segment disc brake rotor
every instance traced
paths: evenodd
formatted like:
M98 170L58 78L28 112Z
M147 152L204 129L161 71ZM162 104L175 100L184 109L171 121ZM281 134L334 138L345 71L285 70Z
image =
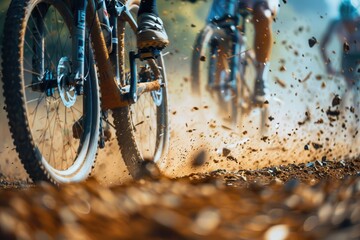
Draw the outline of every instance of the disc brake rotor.
M59 62L57 69L57 75L58 91L64 105L69 108L71 107L75 104L77 95L75 89L75 87L70 85L68 81L68 76L70 75L71 71L71 63L68 57L62 57Z

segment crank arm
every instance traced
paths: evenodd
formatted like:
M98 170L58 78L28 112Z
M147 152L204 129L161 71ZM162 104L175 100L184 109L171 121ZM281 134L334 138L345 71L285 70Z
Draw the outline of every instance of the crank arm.
M126 87L121 88L121 92L124 100L125 99L127 100L131 103L135 103L140 96L145 93L159 90L166 85L163 84L165 83L161 83L157 80L149 82L138 83L136 89L136 94L133 96L131 93L130 89L130 85L124 86Z

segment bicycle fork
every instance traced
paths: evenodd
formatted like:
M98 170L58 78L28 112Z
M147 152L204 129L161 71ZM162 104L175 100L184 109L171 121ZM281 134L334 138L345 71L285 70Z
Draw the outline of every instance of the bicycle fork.
M55 59L56 67L56 72L52 69L45 66L45 58L50 58L53 56L45 56L45 28L43 15L44 17L47 13L50 7L44 4L38 7L38 11L33 14L34 22L34 28L32 29L33 37L33 42L32 49L34 54L32 61L32 71L38 74L33 74L32 79L32 90L35 91L44 92L49 97L54 95L54 89L58 88L60 95L66 92L75 91L76 94L72 95L74 101L69 101L62 99L66 107L70 107L74 104L77 95L83 94L85 52L85 14L87 6L87 0L78 1L74 1L74 26L72 34L71 32L72 40L72 60L70 63L70 56L63 56L59 59Z
M78 0L74 2L74 15L75 27L72 34L73 44L74 48L72 52L72 65L74 70L70 77L70 83L75 85L76 89L76 93L79 95L83 94L83 88L85 73L84 75L85 69L85 50L86 18L87 0Z
M130 85L126 85L124 70L119 60L119 48L124 48L124 42L118 42L118 38L122 40L122 36L118 36L117 29L119 27L125 27L117 22L120 16L125 22L125 19L136 32L137 28L137 25L126 5L118 1L111 1L108 10L110 14L110 23L112 26L112 51L110 55L106 46L105 40L101 30L101 24L98 17L95 13L95 6L94 0L90 0L86 16L87 22L92 24L90 32L95 52L95 56L98 67L100 78L100 87L102 94L102 109L104 110L127 106L137 101L137 99L142 93L158 90L161 88L161 84L157 81L145 82L138 84L137 75L136 64L135 62L136 58L143 60L155 57L161 53L159 52L148 52L130 53L131 75ZM149 63L153 63L156 64L155 61L150 60ZM158 73L154 73L157 78L160 74ZM123 87L119 87L120 83Z

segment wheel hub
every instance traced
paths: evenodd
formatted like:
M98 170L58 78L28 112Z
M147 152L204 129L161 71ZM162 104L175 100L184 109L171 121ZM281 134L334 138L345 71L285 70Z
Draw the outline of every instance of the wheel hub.
M64 105L69 108L73 106L75 104L77 95L75 86L71 85L69 79L69 77L71 73L71 63L68 57L62 57L59 62L57 69L57 81L59 94Z

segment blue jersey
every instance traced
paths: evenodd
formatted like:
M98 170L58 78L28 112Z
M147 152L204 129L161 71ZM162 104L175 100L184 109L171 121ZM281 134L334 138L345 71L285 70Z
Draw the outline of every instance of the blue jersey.
M241 8L246 8L251 11L257 3L262 2L268 3L267 4L268 8L275 14L278 10L279 0L213 0L212 7L211 5L210 11L207 18L207 22L210 22L214 20L224 19L230 17L235 17L237 13L239 6L243 7Z
M208 14L207 22L212 22L210 21L216 20L223 19L227 17L234 17L236 14L239 0L214 0L212 5L210 9L209 16Z

